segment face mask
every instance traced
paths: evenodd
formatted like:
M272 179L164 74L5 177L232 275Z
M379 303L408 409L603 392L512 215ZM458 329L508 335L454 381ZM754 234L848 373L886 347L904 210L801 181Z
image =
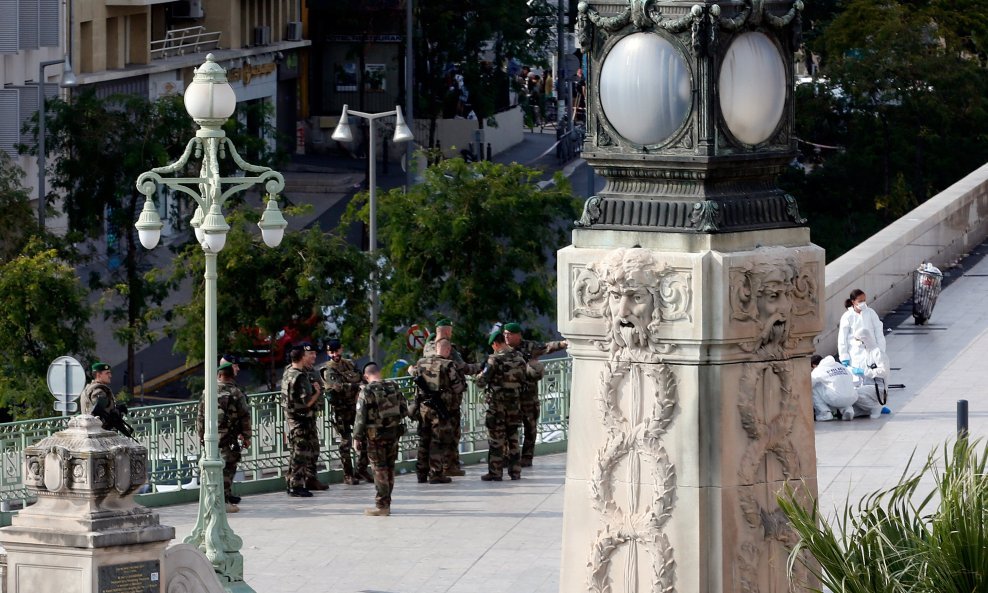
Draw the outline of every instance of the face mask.
M866 301L863 301L855 304L860 311L862 311L868 308L867 303Z

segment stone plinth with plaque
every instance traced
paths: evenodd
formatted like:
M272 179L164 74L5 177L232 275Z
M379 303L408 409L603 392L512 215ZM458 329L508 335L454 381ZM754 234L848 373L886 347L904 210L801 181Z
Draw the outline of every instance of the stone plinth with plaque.
M157 514L134 502L133 494L146 480L147 449L133 440L102 428L99 419L87 414L71 418L67 429L50 436L27 448L25 454L24 481L30 491L37 496L37 503L26 508L13 518L11 526L0 529L0 540L7 553L7 592L12 593L147 593L162 591L165 548L174 536L174 528L159 524Z

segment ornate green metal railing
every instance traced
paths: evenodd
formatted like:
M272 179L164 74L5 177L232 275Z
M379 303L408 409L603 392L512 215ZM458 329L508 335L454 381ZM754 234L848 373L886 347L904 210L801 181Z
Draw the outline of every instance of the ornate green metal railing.
M201 445L195 431L197 401L133 408L128 419L135 431L135 438L149 450L149 486L156 492L196 483ZM287 468L284 416L279 393L268 392L248 395L254 435L250 448L244 451L239 467L246 482L280 477ZM0 450L2 454L0 473L0 507L6 511L11 502L25 502L30 495L22 483L24 448L67 426L67 416L34 420L0 424ZM545 376L540 382L541 412L539 434L541 442L563 442L567 439L572 362L568 357L545 361ZM484 412L483 394L471 380L464 401L460 449L465 453L486 451L487 446ZM318 420L321 470L339 468L339 456L328 404L325 400ZM399 462L415 458L417 446L415 432L411 430L401 440ZM411 399L414 387L409 377L397 379L405 395Z

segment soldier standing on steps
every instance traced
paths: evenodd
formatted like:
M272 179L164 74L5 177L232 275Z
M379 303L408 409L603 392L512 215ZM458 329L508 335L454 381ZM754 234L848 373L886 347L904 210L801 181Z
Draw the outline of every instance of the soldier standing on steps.
M521 451L521 467L531 467L533 463L535 444L538 433L538 424L540 413L540 403L538 391L538 380L527 380L522 388L521 397L521 411L523 426L523 443ZM535 361L542 355L565 349L569 346L566 341L539 342L522 338L522 329L520 324L512 322L504 325L504 336L508 345L522 354L526 361L530 363Z
M396 383L382 380L381 372L376 362L371 361L364 365L362 375L366 382L358 397L354 430L355 445L358 451L366 450L373 468L376 493L374 508L365 509L364 514L372 516L389 516L390 512L394 482L394 470L398 452L399 440L405 431L404 418L408 416L407 404Z
M353 429L356 413L356 403L361 384L361 376L351 360L344 358L342 345L339 339L331 339L326 346L330 359L320 370L323 385L332 405L333 425L339 439L338 448L344 475L344 485L358 485L361 479L374 481L368 470L369 463L366 450L360 452L357 456L356 472L354 468L353 453Z

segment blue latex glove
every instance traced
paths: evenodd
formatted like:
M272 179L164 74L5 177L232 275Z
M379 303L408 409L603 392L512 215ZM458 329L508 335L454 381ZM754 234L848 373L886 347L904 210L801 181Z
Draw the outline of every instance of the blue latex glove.
M846 359L840 361L843 366L848 367L850 366L850 359Z
M884 414L891 414L891 412L892 412L890 408L886 406L883 406L881 413Z
M857 376L864 376L864 370L860 368L856 367L852 367L851 370L852 374L856 375Z

